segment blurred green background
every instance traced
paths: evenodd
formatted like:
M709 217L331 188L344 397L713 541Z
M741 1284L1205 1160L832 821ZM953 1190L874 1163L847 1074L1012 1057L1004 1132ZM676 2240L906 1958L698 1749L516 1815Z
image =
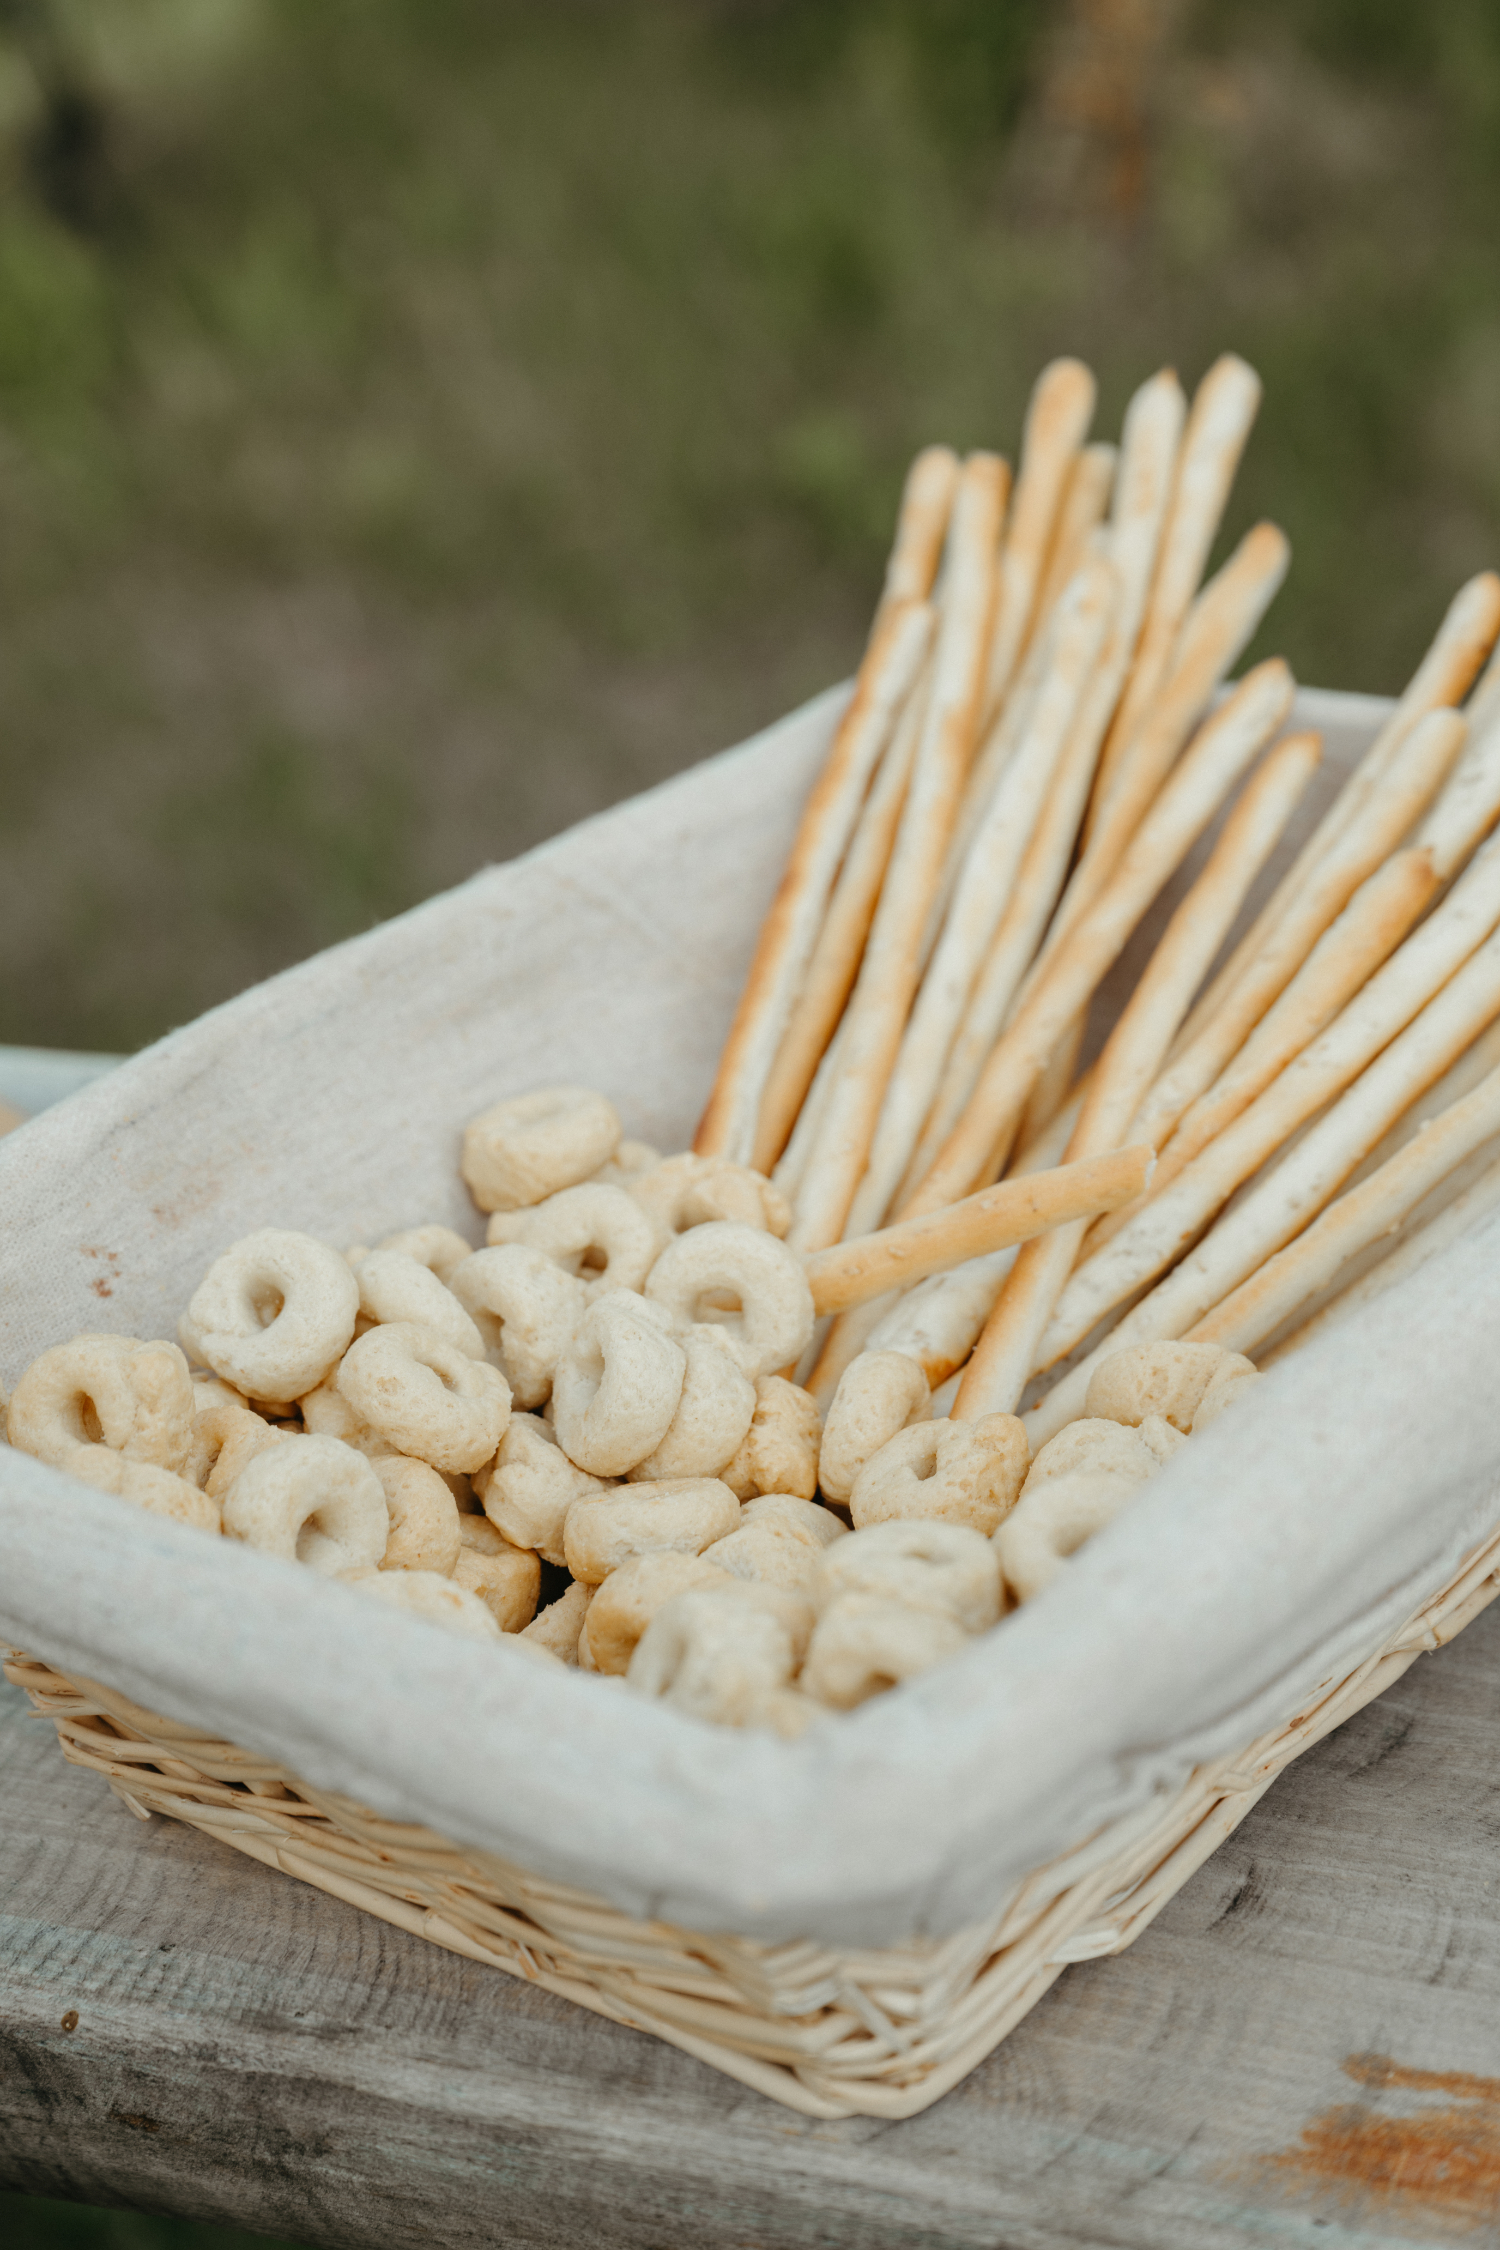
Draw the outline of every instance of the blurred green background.
M189 2220L159 2217L120 2209L101 2210L39 2197L0 2194L0 2237L7 2250L286 2250L272 2238Z
M1104 435L1136 382L1168 360L1191 382L1226 347L1260 367L1268 396L1225 534L1268 512L1292 534L1294 571L1263 635L1308 681L1388 691L1401 682L1461 577L1500 556L1500 9L1492 0L683 0L0 0L0 1041L129 1048L269 972L746 734L848 669L860 645L906 460L927 439L1014 448L1030 380L1049 355L1078 351L1100 372ZM183 2223L0 2196L6 2250L230 2250L253 2239Z
M1399 684L1460 578L1500 554L1500 8L1483 0L881 0L0 0L0 1041L129 1048L273 970L747 733L847 670L860 644L906 459L926 439L1014 448L1029 382L1047 356L1075 350L1099 370L1105 435L1137 381L1168 360L1191 382L1224 347L1259 365L1268 396L1227 530L1270 512L1293 536L1294 572L1264 635L1309 681L1384 690Z

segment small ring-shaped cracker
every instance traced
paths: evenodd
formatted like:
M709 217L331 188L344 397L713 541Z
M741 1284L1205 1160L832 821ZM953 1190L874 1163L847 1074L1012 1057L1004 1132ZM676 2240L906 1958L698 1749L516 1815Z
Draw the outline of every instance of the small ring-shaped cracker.
M720 1326L742 1369L752 1381L796 1362L810 1339L814 1323L813 1297L800 1259L772 1234L738 1224L718 1222L697 1227L679 1236L660 1256L647 1281L645 1295L684 1324L702 1323Z
M444 1472L469 1474L493 1459L510 1416L510 1393L500 1370L457 1350L442 1338L414 1324L395 1323L373 1328L351 1345L338 1368L336 1386L364 1423L397 1452L413 1456Z
M273 1403L289 1403L317 1386L341 1357L353 1336L359 1303L358 1283L344 1258L313 1237L292 1230L264 1228L241 1239L214 1261L191 1299L181 1330L186 1347L247 1396Z
M370 1462L337 1439L302 1435L285 1440L250 1459L222 1503L224 1534L269 1553L301 1562L325 1576L377 1566L386 1551L390 1522L384 1491Z
M506 1211L535 1205L559 1191L590 1178L613 1154L621 1138L620 1120L612 1105L600 1094L573 1086L539 1090L498 1102L471 1121L463 1136L462 1174L481 1211Z

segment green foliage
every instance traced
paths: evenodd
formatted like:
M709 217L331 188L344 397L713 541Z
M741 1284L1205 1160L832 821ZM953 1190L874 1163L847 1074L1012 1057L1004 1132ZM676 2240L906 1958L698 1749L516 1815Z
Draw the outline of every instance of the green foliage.
M1387 690L1401 683L1455 586L1500 546L1500 243L1500 17L1489 0L1425 11L1360 0L1196 0L1151 72L1145 204L1122 214L1069 189L1055 120L1040 101L1058 13L1030 0L135 0L28 0L31 46L0 37L0 858L0 1038L124 1044L747 731L846 669L864 628L906 462L930 438L1015 449L1031 379L1052 353L1078 351L1100 372L1102 433L1113 434L1132 387L1165 360L1191 381L1225 347L1260 366L1268 393L1225 536L1270 513L1293 535L1293 574L1262 636L1309 679ZM60 174L44 90L61 73L104 121L76 194Z
M0 2192L0 2236L8 2250L278 2250L277 2242L270 2237L212 2224L119 2209L96 2209L73 2203Z

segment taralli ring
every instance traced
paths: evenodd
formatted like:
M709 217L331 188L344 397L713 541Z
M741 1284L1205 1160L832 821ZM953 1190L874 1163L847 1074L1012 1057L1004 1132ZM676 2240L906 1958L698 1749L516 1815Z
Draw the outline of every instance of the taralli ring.
M1252 1387L1262 1379L1261 1371L1240 1354L1230 1352L1214 1372L1194 1413L1192 1428L1195 1434L1207 1428L1227 1408L1245 1396Z
M696 1554L728 1534L739 1521L739 1504L724 1485L711 1477L619 1487L598 1497L577 1500L567 1513L564 1542L567 1565L575 1578L595 1585L635 1555L666 1552Z
M994 1543L966 1524L904 1520L877 1524L852 1533L822 1557L813 1597L822 1611L849 1592L874 1595L951 1617L968 1634L986 1631L998 1621L1001 1601L1001 1569Z
M1107 1469L1077 1469L1047 1480L1030 1490L996 1533L995 1545L1006 1586L1017 1601L1023 1603L1035 1597L1060 1574L1066 1561L1117 1515L1139 1489L1139 1483Z
M761 1495L742 1506L740 1519L742 1526L765 1522L783 1525L814 1541L823 1549L849 1536L849 1527L832 1511L791 1493L777 1491Z
M556 1367L587 1307L586 1286L540 1249L516 1243L483 1250L467 1258L452 1274L452 1294L474 1320L489 1351L495 1355L519 1405L527 1409L543 1404L550 1395Z
M19 1379L9 1405L7 1423L10 1444L102 1491L192 1528L215 1532L219 1529L219 1506L184 1475L153 1457L165 1454L185 1467L189 1459L193 1428L193 1392L180 1351L172 1344L140 1344L131 1339L84 1336L44 1352Z
M750 1724L763 1697L790 1684L796 1664L794 1636L782 1614L745 1598L739 1589L701 1589L680 1593L652 1617L633 1654L627 1675L631 1688L644 1696L660 1698L687 1715L719 1724Z
M639 1641L657 1612L682 1592L726 1585L726 1575L704 1556L661 1551L636 1556L622 1564L602 1582L588 1608L583 1632L595 1670L616 1676L626 1673Z
M392 1607L466 1637L491 1641L501 1637L500 1625L484 1601L446 1576L423 1570L380 1571L369 1567L338 1573L341 1582Z
M517 1634L531 1622L535 1614L540 1585L540 1563L535 1553L523 1551L497 1539L494 1549L482 1553L466 1543L460 1550L452 1575L454 1582L482 1600L506 1634Z
M656 1307L628 1292L613 1292L596 1300L584 1315L555 1371L552 1403L554 1426L564 1451L576 1465L600 1477L623 1475L643 1461L665 1438L680 1400L686 1369L686 1354Z
M220 1502L250 1459L278 1443L285 1442L286 1435L246 1407L216 1402L201 1410L196 1418L194 1449L187 1473L216 1502Z
M769 1179L748 1167L721 1158L682 1154L658 1162L651 1168L638 1172L629 1182L630 1193L664 1239L709 1223L728 1222L747 1225L784 1238L791 1222L790 1205Z
M779 1588L798 1595L810 1596L822 1560L822 1548L815 1538L787 1521L764 1520L751 1524L742 1524L704 1550L703 1558L734 1578Z
M745 1374L753 1380L794 1363L808 1344L814 1324L812 1295L799 1258L773 1235L740 1224L710 1223L680 1235L660 1256L647 1281L645 1295L685 1324L712 1323L721 1327Z
M406 1229L385 1238L376 1246L378 1250L400 1252L428 1268L445 1286L450 1285L453 1272L472 1252L472 1245L453 1229L440 1224L429 1224Z
M452 1493L439 1473L423 1461L408 1457L387 1455L371 1464L385 1498L389 1520L388 1540L380 1566L386 1570L433 1572L445 1577L451 1576L460 1554L460 1517Z
M82 1336L44 1351L18 1380L7 1411L10 1444L56 1467L72 1467L71 1456L84 1446L102 1446L129 1459L177 1472L185 1468L193 1442L196 1404L185 1358L175 1345L104 1336Z
M821 1419L816 1401L802 1388L778 1375L759 1377L754 1384L756 1402L750 1426L730 1463L719 1472L743 1502L762 1494L790 1494L810 1502L817 1490Z
M592 1297L611 1289L641 1290L660 1247L652 1224L638 1203L622 1187L590 1182L557 1193L532 1209L498 1216L490 1223L490 1243L519 1243L540 1252L585 1286Z
M899 1431L931 1415L931 1395L925 1371L918 1361L899 1350L866 1351L854 1359L842 1375L825 1420L818 1466L818 1482L827 1498L846 1502L863 1467Z
M852 1592L840 1595L819 1617L799 1682L806 1694L835 1709L849 1709L961 1652L969 1638L952 1616L870 1593Z
M487 1518L512 1545L534 1550L554 1565L565 1564L564 1526L573 1501L613 1490L613 1486L576 1467L562 1450L553 1431L538 1416L512 1415L493 1465L476 1476L475 1483Z
M861 1469L850 1496L850 1512L856 1527L902 1518L930 1518L969 1525L989 1537L1018 1499L1028 1464L1028 1445L1023 1427L1013 1415L993 1414L972 1422L926 1421L900 1431Z
M756 1399L755 1387L742 1372L720 1328L692 1327L680 1338L686 1361L682 1390L669 1428L648 1457L629 1472L632 1478L654 1480L717 1475L736 1454L750 1426Z
M303 1436L268 1449L248 1462L222 1504L224 1535L285 1559L299 1561L326 1576L377 1566L384 1555L391 1526L385 1496L372 1464L334 1438Z
M539 1649L565 1665L577 1667L580 1661L580 1640L596 1589L574 1581L559 1598L540 1611L516 1638L519 1643Z
M399 1250L385 1248L368 1252L355 1269L361 1313L376 1324L411 1323L427 1328L470 1357L483 1358L487 1349L478 1327L458 1299L429 1267Z
M430 1331L404 1322L373 1328L350 1347L337 1370L337 1387L366 1425L388 1441L394 1451L416 1457L445 1472L469 1473L493 1459L510 1415L510 1393L500 1370L460 1352Z
M534 1205L559 1191L589 1179L612 1156L621 1138L620 1120L613 1106L601 1095L581 1088L561 1087L526 1094L496 1103L472 1121L463 1135L462 1174L481 1211L507 1211Z
M353 1338L360 1297L356 1279L343 1257L306 1234L268 1227L241 1239L214 1262L190 1301L182 1332L187 1349L250 1397L277 1403L293 1401L317 1386L339 1360Z
M368 1426L331 1379L318 1387L298 1402L305 1428L309 1433L337 1438L374 1460L393 1456L396 1450L389 1441Z
M1105 1472L1119 1476L1132 1483L1142 1482L1155 1473L1160 1461L1140 1432L1117 1421L1090 1417L1071 1423L1039 1449L1022 1488L1025 1495L1050 1480L1079 1472Z
M623 1186L662 1163L662 1152L650 1144L638 1140L624 1139L617 1146L611 1158L592 1176L602 1184Z
M1102 1360L1089 1380L1083 1414L1127 1424L1138 1424L1149 1414L1161 1415L1183 1434L1190 1432L1209 1385L1228 1362L1244 1377L1256 1374L1252 1361L1212 1343L1162 1342L1124 1348Z

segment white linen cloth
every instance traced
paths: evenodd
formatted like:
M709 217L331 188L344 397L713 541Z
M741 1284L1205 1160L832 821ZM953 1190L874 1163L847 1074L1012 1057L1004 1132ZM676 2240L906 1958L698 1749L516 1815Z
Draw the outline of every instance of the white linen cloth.
M1442 1582L1500 1515L1500 1416L1491 1398L1500 1343L1500 1215L1291 1361L1176 1458L1044 1596L950 1664L795 1743L700 1726L619 1689L445 1634L289 1564L161 1522L0 1447L0 1639L284 1762L310 1780L595 1892L630 1912L752 1937L870 1944L947 1933L990 1912L1026 1873L1294 1713L1316 1683L1349 1668ZM257 1225L301 1226L341 1246L434 1218L482 1238L456 1170L462 1122L500 1095L563 1081L597 1085L618 1102L630 1135L685 1146L805 789L841 704L834 690L753 742L223 1006L0 1143L0 1381L8 1385L40 1348L82 1329L165 1337L216 1252ZM1305 696L1296 717L1326 722L1341 766L1383 708L1366 699Z

